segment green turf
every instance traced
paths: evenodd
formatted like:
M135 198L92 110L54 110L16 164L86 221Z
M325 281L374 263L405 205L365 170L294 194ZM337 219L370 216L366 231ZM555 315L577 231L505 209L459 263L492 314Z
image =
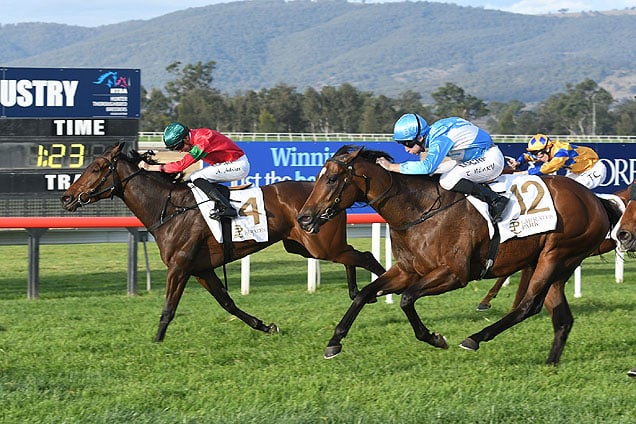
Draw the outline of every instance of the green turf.
M474 282L464 289L418 301L417 309L427 327L448 337L450 350L439 350L416 340L396 297L394 305L381 301L365 307L343 343L342 355L330 360L321 358L328 340L349 304L343 266L322 262L322 283L315 294L307 293L305 259L286 254L276 245L252 256L251 294L240 296L240 263L229 265L230 292L240 309L281 327L281 334L267 335L253 330L227 313L193 279L188 286L163 343L152 343L163 303L165 270L154 244L148 244L154 290L131 297L126 295L127 246L123 243L41 247L40 300L26 300L26 246L0 247L4 260L0 283L0 423L632 423L636 414L636 379L627 378L626 371L636 365L636 333L634 329L636 261L627 259L624 284L614 283L613 254L588 259L583 266L583 297L574 299L572 282L567 285L568 298L576 320L559 367L544 366L552 339L551 321L545 311L502 334L473 353L456 347L464 338L503 316L513 300L516 283L504 288L488 312L475 312L475 308L494 280ZM370 240L353 239L355 247L370 250ZM370 280L367 271L358 272L360 281Z

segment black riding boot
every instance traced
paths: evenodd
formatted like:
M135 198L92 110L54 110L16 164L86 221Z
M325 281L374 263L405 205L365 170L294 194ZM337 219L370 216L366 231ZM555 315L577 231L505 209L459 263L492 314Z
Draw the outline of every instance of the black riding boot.
M509 200L505 197L491 190L487 184L479 184L463 178L458 181L458 183L450 190L466 194L472 195L488 204L489 208L489 212L494 223L501 222L503 213Z
M193 181L193 184L199 188L207 194L209 198L215 202L215 210L210 213L210 218L215 219L219 219L223 217L237 217L237 212L231 204L230 205L229 199L222 195L215 184L203 178L198 178Z

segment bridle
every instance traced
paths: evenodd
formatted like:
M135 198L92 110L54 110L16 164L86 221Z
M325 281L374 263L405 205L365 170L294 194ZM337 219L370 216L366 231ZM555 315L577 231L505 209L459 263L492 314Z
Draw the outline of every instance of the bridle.
M114 156L111 160L102 155L97 158L102 159L107 162L109 168L108 173L103 176L97 185L90 190L80 193L77 198L78 203L83 206L89 204L91 200L105 193L110 192L110 196L111 200L115 194L123 194L123 184L141 173L141 169L139 169L123 179L120 178L116 170L119 158L119 155ZM107 178L112 175L112 185L104 188L98 191L98 189L109 179Z
M346 186L350 181L349 177L362 177L365 181L365 198L368 198L368 193L370 184L369 177L363 174L361 175L356 174L352 164L336 159L332 157L325 162L332 162L346 169L348 175L343 180L339 192L334 201L334 205L327 208L318 218L328 220L344 209L338 206L341 200L341 196ZM445 205L442 205L440 187L438 183L435 184L437 195L436 199L427 210L422 213L422 215L415 220L401 226L391 226L391 229L397 231L403 231L408 229L425 221L435 215L449 208L459 202L467 198L463 196ZM388 173L391 179L389 186L385 191L375 198L366 202L370 206L388 197L389 192L393 187L393 177L392 173L384 168L383 169Z
M325 162L332 162L346 170L347 176L342 181L339 192L334 200L334 204L326 209L319 217L319 218L327 221L345 209L339 208L339 203L342 201L341 197L344 190L353 177L363 178L365 182L365 191L364 195L367 200L370 184L369 177L364 174L356 174L354 167L351 163L348 163L332 157ZM374 199L365 201L370 206L386 198L389 192L393 187L393 176L389 171L385 171L390 175L390 183L388 188L382 193Z

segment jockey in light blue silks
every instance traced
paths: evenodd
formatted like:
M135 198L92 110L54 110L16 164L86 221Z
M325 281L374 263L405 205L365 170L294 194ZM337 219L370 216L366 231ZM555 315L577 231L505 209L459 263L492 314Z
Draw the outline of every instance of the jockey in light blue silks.
M504 156L487 132L468 121L457 117L450 117L439 120L429 126L419 114L404 114L394 125L394 140L403 145L408 153L418 155L427 149L427 154L418 161L409 161L394 165L384 158L379 158L377 163L388 170L405 174L440 174L440 184L444 189L474 196L487 203L494 222L500 222L509 199L491 190L485 183L498 177L504 168Z

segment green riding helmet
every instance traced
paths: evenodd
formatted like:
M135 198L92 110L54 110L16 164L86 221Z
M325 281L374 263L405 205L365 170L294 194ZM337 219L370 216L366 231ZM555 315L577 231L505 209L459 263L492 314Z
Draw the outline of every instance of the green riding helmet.
M175 122L171 122L165 129L163 135L163 141L166 147L170 150L179 150L183 147L185 138L189 132L189 128L181 123Z

